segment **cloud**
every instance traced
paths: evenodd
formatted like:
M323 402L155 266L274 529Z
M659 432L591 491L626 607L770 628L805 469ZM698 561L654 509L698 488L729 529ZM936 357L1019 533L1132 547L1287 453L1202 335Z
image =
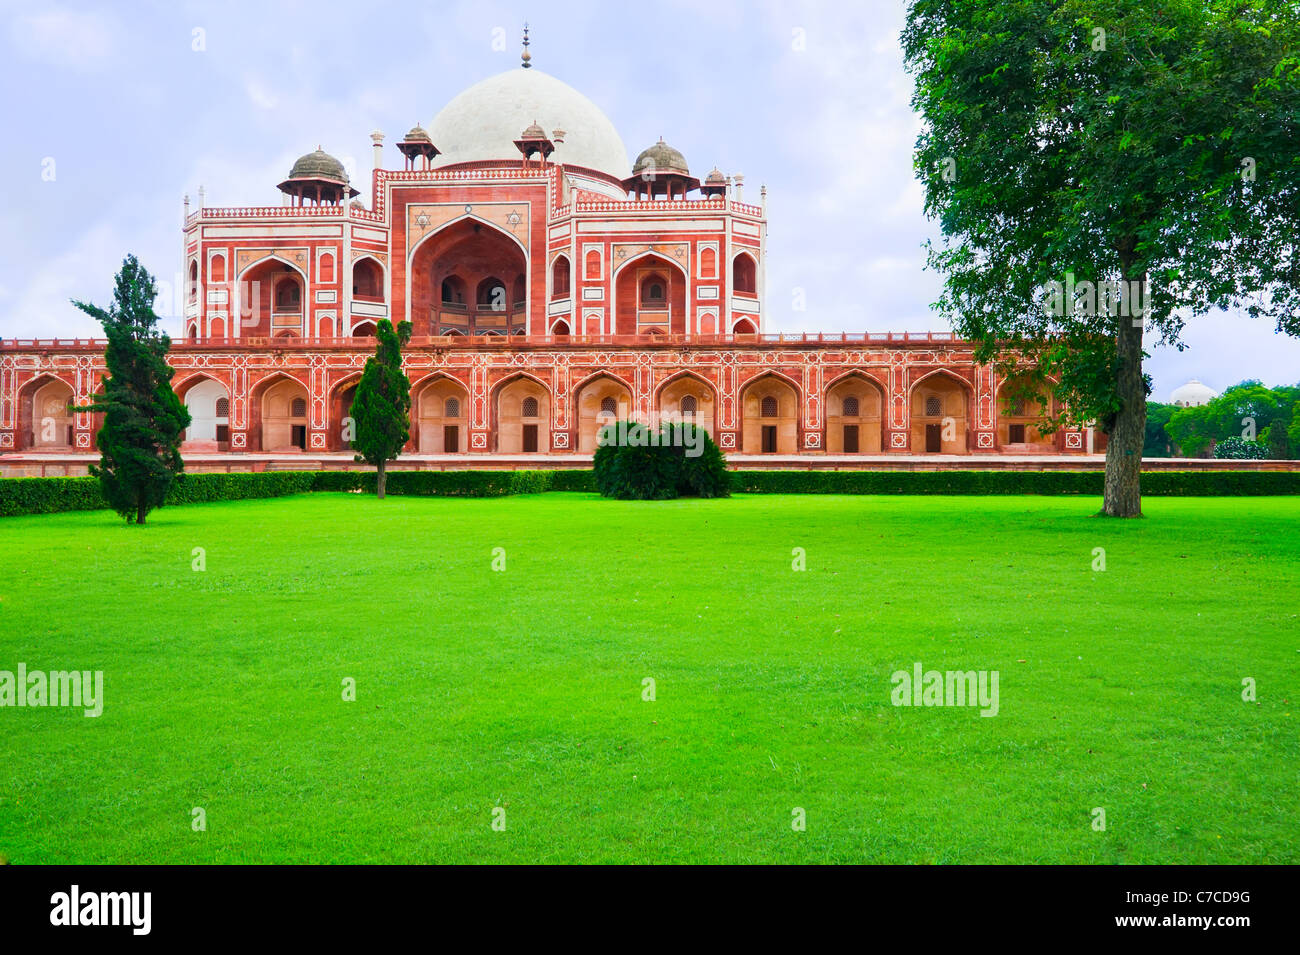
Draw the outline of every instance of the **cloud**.
M15 18L11 26L11 37L16 48L29 58L41 61L57 67L86 72L102 69L112 61L116 47L117 26L101 13L54 9Z
M246 76L244 83L244 88L249 100L258 108L264 110L271 110L276 108L280 99L258 79L252 76Z

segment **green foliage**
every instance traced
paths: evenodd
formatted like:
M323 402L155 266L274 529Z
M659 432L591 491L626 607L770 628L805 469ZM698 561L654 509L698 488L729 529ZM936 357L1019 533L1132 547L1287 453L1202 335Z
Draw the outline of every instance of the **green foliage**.
M666 424L663 433L668 437L669 449L678 459L677 490L680 495L706 498L725 497L730 495L731 479L724 456L705 428L692 423Z
M929 264L945 276L939 307L959 334L980 342L980 357L1010 367L1028 363L1061 403L1061 422L1097 421L1111 437L1107 455L1118 495L1135 493L1136 469L1121 466L1143 440L1142 347L1134 332L1135 309L1108 307L1096 293L1128 281L1150 296L1139 320L1164 343L1177 344L1185 321L1221 308L1241 307L1252 316L1272 318L1283 332L1300 334L1300 287L1295 224L1300 215L1300 20L1292 2L1206 2L1202 0L912 0L902 38L906 65L916 81L913 103L924 123L915 154L915 171L925 186L927 213L938 220L944 239L929 250ZM1046 307L1048 291L1059 290L1059 309Z
M748 493L799 494L971 495L1101 495L1104 477L1101 471L782 471L732 471L733 491ZM1143 493L1150 496L1300 495L1300 472L1252 471L1161 471L1142 473Z
M593 469L598 490L603 496L621 499L649 500L676 498L679 493L680 458L671 448L661 443L661 434L636 421L621 421L602 427L593 461Z
M409 440L410 383L402 368L401 350L411 338L411 323L403 321L395 332L390 320L380 320L376 333L376 353L368 359L354 396L351 412L355 425L355 436L352 442L357 461L364 461L378 468L377 493L382 498L385 492L385 470L387 462L396 458Z
M1230 437L1216 443L1213 454L1216 459L1260 460L1269 458L1269 447L1264 442L1237 437Z
M1172 440L1166 429L1171 416L1176 409L1176 405L1148 401L1146 408L1146 434L1143 451L1143 457L1172 457Z
M75 306L100 321L107 339L105 359L107 373L92 404L78 410L105 415L96 440L102 457L91 471L100 481L104 498L114 510L129 522L144 523L149 512L163 504L173 483L184 467L178 448L192 417L170 385L174 372L165 359L171 345L168 336L156 328L158 318L152 308L157 293L154 279L132 254L127 256L116 277L113 302L107 310L89 303L74 301Z
M1269 457L1280 460L1288 460L1292 458L1292 445L1288 433L1293 423L1291 419L1276 418L1270 426L1265 439L1269 450Z
M653 500L671 499L683 495L705 497L724 497L730 494L730 478L724 457L705 429L689 423L667 423L656 431L635 421L622 421L602 427L593 461L593 471L596 487L602 495L618 499Z
M1218 397L1201 406L1175 409L1165 429L1184 456L1197 456L1214 444L1232 438L1249 438L1252 432L1257 439L1279 418L1289 419L1296 389L1287 387L1270 389L1254 381L1248 381L1231 387Z

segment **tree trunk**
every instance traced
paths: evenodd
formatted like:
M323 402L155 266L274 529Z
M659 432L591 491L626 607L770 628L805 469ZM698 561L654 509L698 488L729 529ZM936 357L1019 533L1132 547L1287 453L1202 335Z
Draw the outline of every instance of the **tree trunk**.
M143 496L138 496L137 501L137 506L136 523L143 526L146 522L147 510L146 502Z
M382 461L377 464L377 498L382 500L385 496L386 476L386 472L385 468L386 462Z
M1117 392L1121 405L1108 434L1104 488L1103 515L1115 517L1141 517L1140 477L1142 453L1145 442L1146 392L1142 371L1142 346L1144 315L1139 317L1121 314L1118 319L1117 344L1118 353ZM1124 269L1124 279L1128 282L1128 270ZM1142 275L1143 290L1146 279Z

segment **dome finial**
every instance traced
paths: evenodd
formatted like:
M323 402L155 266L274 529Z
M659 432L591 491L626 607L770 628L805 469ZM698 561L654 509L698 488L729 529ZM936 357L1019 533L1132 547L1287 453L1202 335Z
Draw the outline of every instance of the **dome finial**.
M531 68L531 56L528 50L530 44L529 37L529 30L527 22L525 22L523 32L523 49L521 57L522 66L525 70Z

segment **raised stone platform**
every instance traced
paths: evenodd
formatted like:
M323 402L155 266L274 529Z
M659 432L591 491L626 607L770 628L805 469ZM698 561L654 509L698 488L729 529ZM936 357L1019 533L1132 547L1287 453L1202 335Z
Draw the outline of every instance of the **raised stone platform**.
M984 470L1035 471L1087 471L1104 469L1105 455L829 455L728 455L728 464L736 470L868 470L891 471ZM193 473L319 470L370 470L367 465L356 463L350 454L283 453L279 454L190 453L185 455L186 469ZM590 454L480 454L424 455L404 455L390 465L389 470L552 469L583 469L591 467ZM98 461L98 455L66 453L20 453L0 456L0 477L85 476L90 465ZM1300 461L1248 461L1211 459L1143 458L1143 471L1300 471Z

